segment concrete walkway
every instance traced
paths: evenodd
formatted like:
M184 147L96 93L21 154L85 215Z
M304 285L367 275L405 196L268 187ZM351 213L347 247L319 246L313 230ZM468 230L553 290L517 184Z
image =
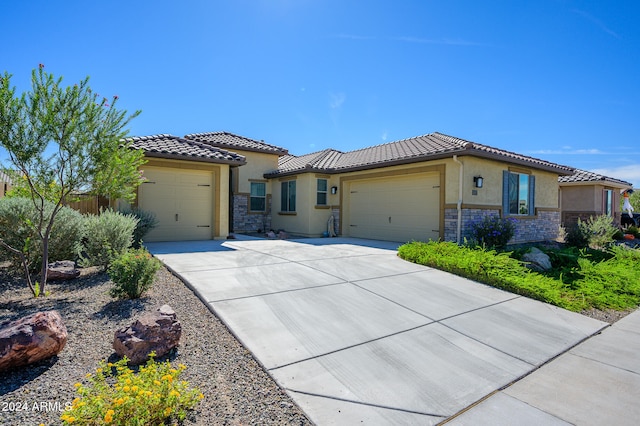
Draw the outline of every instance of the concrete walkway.
M453 424L592 424L636 422L640 412L632 403L640 401L640 368L635 354L640 347L640 316L636 312L587 342L573 347L609 326L605 323L476 283L444 272L403 261L396 256L397 243L342 238L293 240L289 241L242 238L237 240L146 244L150 251L190 285L317 425L346 424L436 424L449 421Z

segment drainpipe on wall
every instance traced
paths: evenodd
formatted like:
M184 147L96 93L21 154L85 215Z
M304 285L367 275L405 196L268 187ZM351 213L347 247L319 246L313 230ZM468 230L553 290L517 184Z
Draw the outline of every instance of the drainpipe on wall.
M458 160L457 155L453 155L453 160L454 162L460 165L459 172L459 182L458 195L459 195L457 203L457 219L456 240L457 244L461 244L461 231L462 213L461 208L463 200L463 186L464 164Z

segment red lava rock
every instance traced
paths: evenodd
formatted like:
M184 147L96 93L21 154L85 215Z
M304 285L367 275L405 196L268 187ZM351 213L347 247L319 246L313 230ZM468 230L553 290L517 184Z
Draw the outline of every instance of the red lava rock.
M113 347L116 353L121 357L126 355L129 360L129 364L135 365L140 364L148 360L150 352L154 351L157 357L161 357L178 345L181 334L181 324L177 319L177 315L169 305L163 305L155 312L145 314L131 325L120 329L115 332Z
M34 363L54 356L61 352L67 341L67 330L58 311L42 311L0 326L0 371L6 370Z
M66 280L77 278L80 274L80 270L76 269L74 261L59 261L48 264L47 279L51 281Z

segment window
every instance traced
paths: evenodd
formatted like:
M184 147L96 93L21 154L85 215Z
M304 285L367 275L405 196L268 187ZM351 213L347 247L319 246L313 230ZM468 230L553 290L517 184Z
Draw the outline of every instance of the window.
M266 209L266 184L262 182L251 182L250 205L250 211L259 211L264 212Z
M281 182L281 212L296 212L296 180L291 181Z
M316 205L327 205L327 179L317 179L317 196Z
M505 215L529 215L531 216L535 214L534 198L535 190L535 178L533 175L503 171L503 209Z
M603 213L608 216L612 216L613 214L613 190L607 189L608 190L604 190L604 198L603 196L604 206Z

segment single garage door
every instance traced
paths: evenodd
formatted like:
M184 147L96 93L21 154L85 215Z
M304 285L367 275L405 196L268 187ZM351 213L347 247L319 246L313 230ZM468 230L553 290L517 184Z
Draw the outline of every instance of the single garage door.
M144 168L144 176L148 179L139 188L139 207L154 213L159 223L144 239L149 242L157 241L194 240L212 239L213 235L213 176L211 172L164 168Z
M364 238L404 242L415 240L427 241L431 239L435 240L439 239L440 215L440 180L438 172L425 174L411 174L398 177L390 177L362 180L355 180L350 182L348 191L349 203L348 231L350 236Z

